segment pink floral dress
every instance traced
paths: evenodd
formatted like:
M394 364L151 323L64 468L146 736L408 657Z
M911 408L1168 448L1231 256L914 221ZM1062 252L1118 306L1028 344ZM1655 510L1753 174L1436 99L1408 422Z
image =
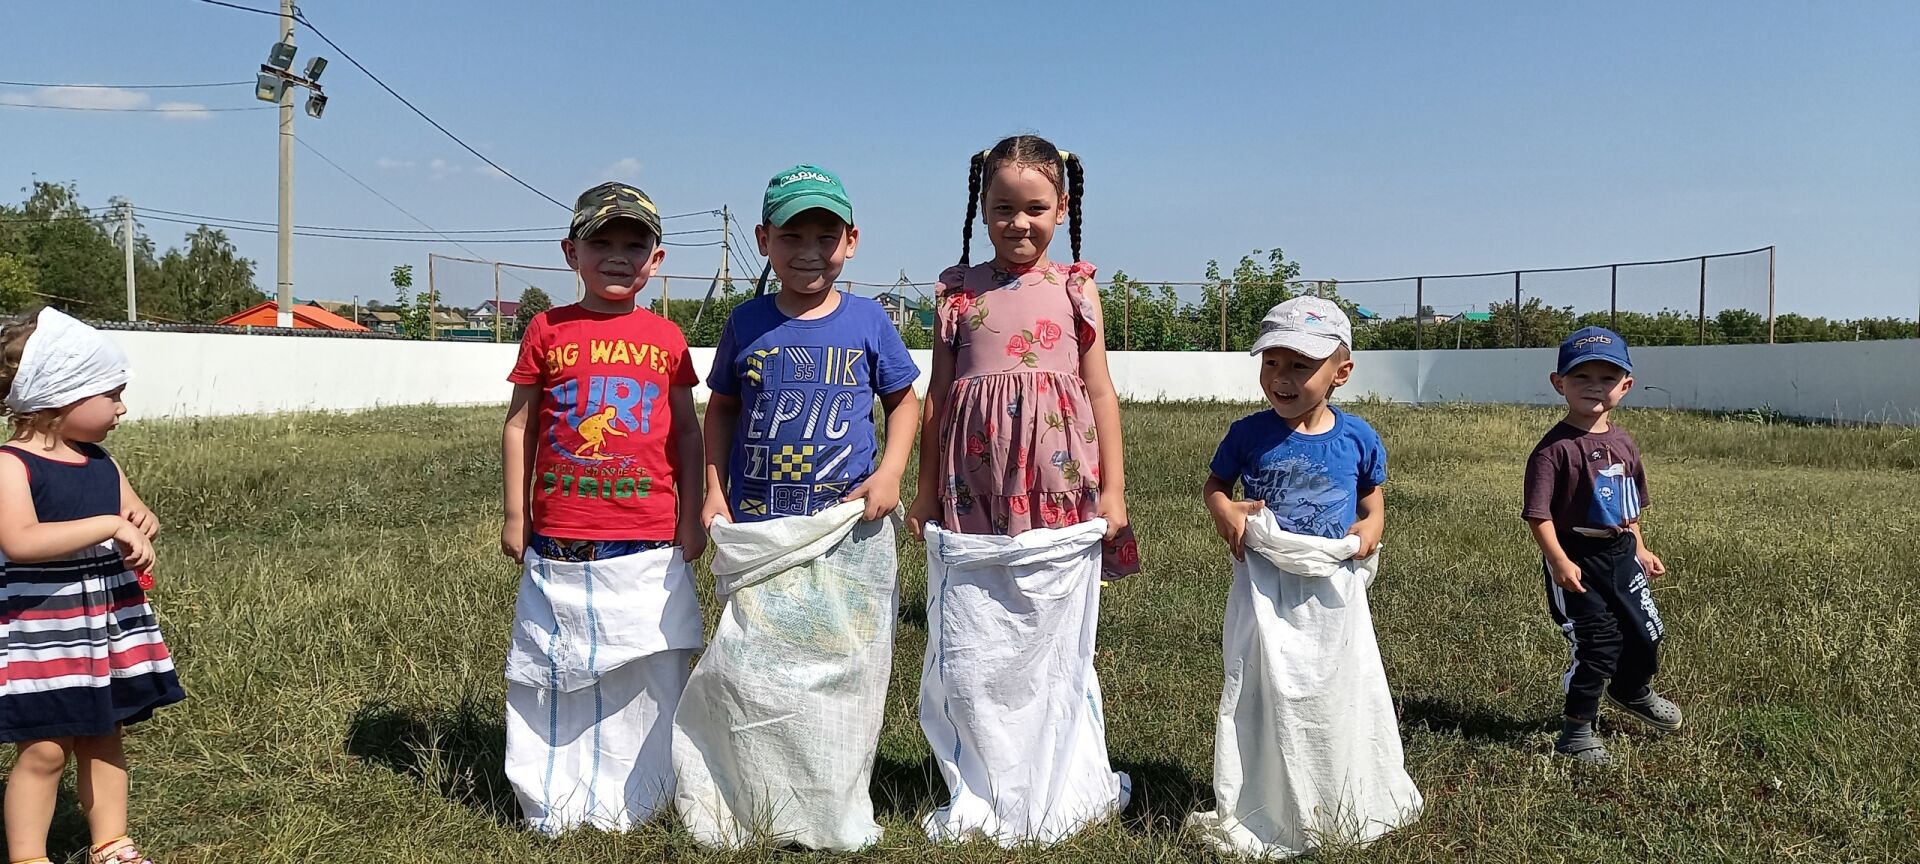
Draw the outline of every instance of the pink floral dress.
M961 533L1015 535L1033 528L1069 526L1096 516L1100 473L1098 439L1089 398L1080 374L1082 347L1101 337L1086 291L1094 290L1094 265L1083 262L1002 272L989 264L950 268L941 275L937 314L938 337L955 352L955 378L941 422L943 526Z

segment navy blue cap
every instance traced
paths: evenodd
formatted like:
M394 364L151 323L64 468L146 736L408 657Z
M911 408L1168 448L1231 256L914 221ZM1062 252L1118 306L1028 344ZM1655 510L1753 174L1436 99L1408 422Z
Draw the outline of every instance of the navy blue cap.
M1606 328L1594 326L1580 329L1572 334L1559 346L1558 361L1559 374L1564 375L1580 364L1590 360L1603 360L1629 372L1633 371L1626 341L1618 334Z

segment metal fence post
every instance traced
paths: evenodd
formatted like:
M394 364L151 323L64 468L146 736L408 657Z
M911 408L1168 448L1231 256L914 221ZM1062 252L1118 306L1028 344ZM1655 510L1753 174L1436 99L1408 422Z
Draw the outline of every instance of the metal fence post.
M1618 328L1617 318L1618 308L1617 296L1618 292L1617 278L1619 265L1610 265L1610 320L1609 328L1617 332Z
M1522 347L1521 284L1521 271L1514 271L1514 302L1513 306L1514 318L1514 342L1513 347Z
M1415 330L1416 339L1415 350L1423 350L1424 291L1424 277L1416 277Z
M1699 297L1698 326L1697 344L1704 345L1706 338L1706 319L1705 315L1706 305L1707 257L1700 257Z
M1775 343L1775 247L1769 246L1767 250L1768 260L1768 307L1767 311L1768 339L1769 344Z

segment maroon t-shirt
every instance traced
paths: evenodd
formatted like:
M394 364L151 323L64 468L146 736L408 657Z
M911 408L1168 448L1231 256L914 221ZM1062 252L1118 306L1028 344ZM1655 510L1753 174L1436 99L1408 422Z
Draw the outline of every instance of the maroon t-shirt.
M1557 532L1600 537L1617 536L1636 520L1647 503L1646 479L1640 455L1632 437L1616 426L1602 432L1587 432L1561 421L1544 436L1530 455L1525 480L1523 518L1552 520Z

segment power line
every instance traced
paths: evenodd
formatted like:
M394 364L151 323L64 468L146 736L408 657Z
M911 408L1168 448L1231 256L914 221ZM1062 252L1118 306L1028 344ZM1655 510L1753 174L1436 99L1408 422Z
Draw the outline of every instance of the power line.
M198 113L272 110L277 106L213 107L165 107L147 108L46 105L34 103L6 101L0 101L0 107L52 110L124 113Z
M565 231L567 226L552 226L498 229L425 230L369 228L333 226L295 225L295 228L309 230L396 234L432 234L439 235L524 233ZM187 218L229 222L275 227L277 222L212 216L201 214L140 206L136 206L137 211ZM304 139L295 138L305 145Z
M0 85L27 87L78 89L148 90L155 89L187 89L214 88L232 86L251 86L256 82L250 81L241 81L177 84L145 84L123 85L52 83L9 81L0 80Z
M201 0L199 1L211 5L223 7L240 11L248 12L276 17L280 17L280 13L276 11L259 9L227 2L222 2L222 0Z
M571 207L522 180L465 142L393 89L330 38L301 13L296 10L294 17L384 90L461 147L521 186L560 207L570 211Z

